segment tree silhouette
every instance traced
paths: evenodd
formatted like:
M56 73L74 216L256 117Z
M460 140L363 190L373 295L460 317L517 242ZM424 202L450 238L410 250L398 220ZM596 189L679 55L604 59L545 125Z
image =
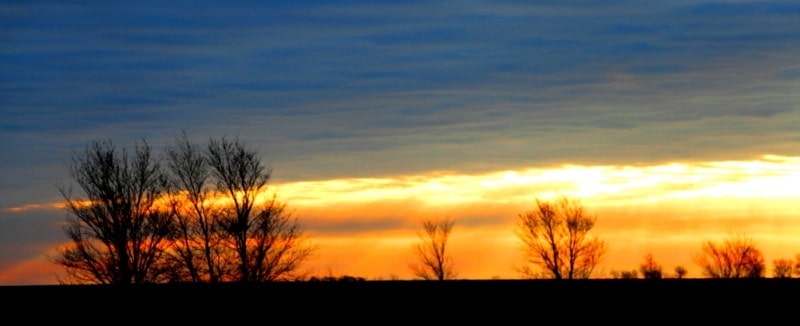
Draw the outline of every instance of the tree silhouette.
M611 270L610 274L613 279L637 279L638 277L638 271L636 270L629 270L631 271L625 270L620 271L616 270Z
M751 238L746 237L741 236L733 236L718 243L710 240L703 243L701 253L695 257L696 263L702 268L704 275L713 278L759 278L764 277L766 268L763 255Z
M52 260L67 269L67 277L62 283L134 284L172 282L226 282L230 281L259 282L297 278L300 265L311 255L315 247L309 244L297 220L275 194L266 195L266 185L272 171L262 165L256 152L247 148L239 139L212 139L205 148L191 143L184 132L166 151L166 164L154 158L150 147L144 141L136 144L134 153L130 156L126 149L119 150L109 141L93 141L81 152L74 152L69 172L84 194L73 196L72 187L59 187L70 215L64 229L72 243L61 247Z
M797 253L795 257L795 262L793 271L793 275L800 277L800 253Z
M778 278L791 278L794 272L794 266L795 262L790 259L774 259L773 262L773 277Z
M157 159L152 156L151 149L145 141L137 142L132 153L124 149L118 149L110 140L89 142L83 151L74 151L69 170L70 176L82 191L82 195L73 195L72 186L60 186L59 190L65 200L68 216L64 230L71 243L60 248L52 261L66 269L67 277L59 282L66 283L135 284L158 282L162 280L163 270L156 267L162 254L162 248L171 230L170 212L159 209L159 200L164 192L166 181Z
M243 282L268 281L294 277L299 265L313 253L314 247L308 244L296 218L287 211L285 204L278 201L276 196L267 199L260 195L265 193L272 170L262 164L256 152L238 138L230 139L223 137L217 140L211 139L208 144L206 154L212 177L216 180L216 190L224 196L232 204L221 207L219 219L219 224L224 235L223 240L229 250L233 251L235 266L231 271L233 279Z
M422 224L422 232L418 234L420 241L415 247L418 261L409 265L415 276L419 277L425 280L437 280L442 281L455 278L456 274L452 258L446 252L447 242L455 222L452 218L448 217L438 220L424 220Z
M655 261L653 255L649 253L645 255L645 260L640 266L640 270L642 274L645 279L662 279L662 266Z
M796 254L794 260L786 258L777 259L772 261L772 267L773 265L772 273L773 277L780 278L791 278L792 276L796 276L800 277L800 254Z
M688 272L686 268L684 266L680 265L679 265L675 267L674 271L676 275L676 278L680 279L684 279Z
M550 202L536 199L536 209L518 215L515 231L524 244L527 264L520 270L525 277L537 277L541 274L545 277L557 279L585 279L590 277L593 270L604 256L607 250L605 242L589 234L596 222L596 217L590 216L584 211L584 207L576 200L563 196L557 200ZM542 274L538 273L527 265L531 265L541 268Z
M175 228L170 238L171 244L166 256L167 270L171 281L210 282L214 283L224 281L224 277L231 274L227 269L230 264L222 247L223 238L219 221L219 212L214 210L213 201L215 196L211 188L211 169L206 159L204 149L190 141L187 135L184 131L166 151L170 190L170 202L175 218Z

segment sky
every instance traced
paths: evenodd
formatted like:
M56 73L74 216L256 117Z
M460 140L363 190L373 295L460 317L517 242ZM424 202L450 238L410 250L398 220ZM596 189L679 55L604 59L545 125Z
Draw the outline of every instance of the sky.
M0 188L0 284L54 284L60 269L45 258L67 239L61 227L67 216L57 185L70 183L67 165L72 153L94 139L108 139L124 147L144 138L156 148L171 144L182 131L198 142L222 136L237 136L254 146L273 171L270 186L292 209L319 250L303 268L320 275L349 275L375 279L412 278L413 248L422 219L451 216L456 220L449 246L460 278L516 278L523 259L522 247L512 230L515 216L533 208L536 199L565 195L578 198L598 220L594 231L610 248L597 270L597 278L615 271L636 269L648 252L670 273L679 264L689 269L688 277L701 277L693 258L704 241L742 233L754 238L768 262L800 253L800 51L800 3L793 1L448 1L9 1L0 2Z

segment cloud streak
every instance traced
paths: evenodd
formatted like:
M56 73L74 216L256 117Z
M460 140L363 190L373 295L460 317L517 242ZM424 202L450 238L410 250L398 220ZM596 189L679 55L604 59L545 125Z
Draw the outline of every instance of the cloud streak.
M109 138L122 145L144 138L157 147L169 144L182 129L199 141L224 135L237 135L255 145L275 170L275 183L299 185L327 180L349 180L355 184L392 180L386 187L401 192L416 187L413 180L394 180L397 175L432 177L432 171L451 171L453 180L440 175L439 186L447 188L468 176L560 166L660 166L674 162L751 161L768 154L790 157L800 156L799 105L800 6L792 1L707 1L685 0L646 4L635 1L475 1L451 2L320 1L278 2L172 2L124 1L94 5L54 1L8 2L0 4L0 138L8 140L0 144L0 208L5 216L10 208L60 200L55 184L68 181L66 164L72 152L92 139ZM351 227L363 231L408 225L402 218L387 216L385 221L366 220L340 227L318 219L319 228L336 233ZM456 189L455 195L473 199L492 194ZM563 180L541 188L575 190ZM518 190L509 185L501 191L513 198ZM715 180L728 189L739 189L723 180ZM427 205L416 197L410 201L412 205ZM601 170L610 175L625 171Z
M757 238L771 257L782 257L792 254L797 241L793 235L800 231L797 225L796 203L799 196L793 187L800 181L800 157L767 155L755 160L741 161L673 162L656 165L566 165L505 170L475 174L441 171L424 174L373 178L351 178L273 183L267 195L276 194L299 220L311 240L323 248L309 267L322 274L329 267L339 273L357 274L372 278L407 275L405 263L412 258L410 247L417 241L415 234L422 219L449 216L457 221L453 242L458 254L465 263L462 276L472 278L515 275L513 265L519 263L520 246L513 233L514 217L533 208L536 199L549 199L563 195L579 198L591 214L598 217L597 234L607 240L613 252L608 268L634 266L647 250L661 253L670 264L692 264L685 253L696 249L700 241L726 236L731 232L744 232ZM65 216L58 202L50 204L29 205L4 209L0 218L8 227L0 228L0 267L9 279L21 263L44 265L44 253L66 240L59 230ZM338 261L339 257L348 257L347 261Z

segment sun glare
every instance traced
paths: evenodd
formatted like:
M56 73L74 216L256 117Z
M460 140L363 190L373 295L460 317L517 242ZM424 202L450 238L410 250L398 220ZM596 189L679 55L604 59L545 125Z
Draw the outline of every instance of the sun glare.
M274 183L256 198L258 203L276 198L294 211L320 249L312 266L318 270L335 267L336 273L374 277L410 277L407 264L421 219L449 215L457 221L452 243L458 259L467 260L459 274L464 278L488 276L514 277L513 265L518 262L520 249L512 229L514 216L532 208L535 198L548 199L561 195L578 197L587 209L598 216L597 233L608 241L610 250L604 269L634 268L645 252L654 252L664 264L683 265L692 271L692 262L687 258L690 252L698 249L701 242L733 231L751 234L760 241L768 258L793 257L797 247L796 235L800 233L800 200L800 158L766 155L756 160L689 163L673 162L648 166L620 165L595 166L569 165L497 171L483 174L461 174L454 172L438 172L420 175ZM20 213L30 210L64 209L63 203L53 204L34 204L3 209L9 213ZM208 202L216 205L231 204L229 199L214 197Z
M512 261L497 262L497 252L519 251L510 223L511 218L522 210L528 210L535 198L549 199L561 195L578 196L590 210L600 215L598 230L609 242L611 247L607 269L635 267L646 251L657 253L665 264L682 265L693 271L689 253L708 237L724 236L734 230L748 232L762 240L767 253L776 257L793 256L793 249L784 240L789 233L800 231L793 223L800 224L792 214L797 210L796 200L800 195L792 185L800 184L800 158L765 156L758 160L690 163L672 162L649 166L591 166L573 165L500 171L482 174L466 175L453 172L413 176L276 184L279 194L296 207L319 207L312 215L322 220L327 213L346 225L353 216L362 221L385 219L385 211L407 214L406 233L413 234L416 220L441 214L457 214L463 227L458 232L488 228L494 230L484 237L506 240L493 242L455 241L466 248L458 248L459 256L470 258L474 276L489 273L482 261L488 264L502 263L495 275L513 278ZM341 230L340 237L358 237L358 233ZM764 236L765 232L775 234L774 238ZM492 248L479 248L477 242ZM383 234L386 239L397 235ZM514 254L507 259L519 259ZM409 209L410 202L418 205ZM387 243L385 239L374 245Z
M413 177L342 179L328 181L285 183L277 186L282 197L289 199L297 206L327 206L345 202L366 202L414 199L432 206L447 204L455 205L470 202L506 202L510 200L529 201L535 197L548 198L559 195L569 195L608 204L622 201L627 204L633 201L649 202L661 199L710 197L751 198L780 198L800 196L800 190L793 185L800 184L800 159L770 155L760 160L699 163L669 163L652 166L590 166L570 165L548 168L538 168L504 171L475 175L442 174L422 175Z

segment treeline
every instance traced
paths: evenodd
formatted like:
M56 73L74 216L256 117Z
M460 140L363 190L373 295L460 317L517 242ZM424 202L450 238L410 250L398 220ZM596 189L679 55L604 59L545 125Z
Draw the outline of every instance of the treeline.
M58 281L63 284L117 284L260 282L287 280L320 281L364 281L362 277L348 276L309 277L299 272L302 265L316 249L306 236L297 219L275 195L266 195L272 170L262 163L259 154L239 138L213 138L202 144L193 143L184 131L159 154L143 140L136 142L132 149L117 146L109 140L92 140L83 149L74 151L68 172L80 191L75 193L72 185L59 187L69 214L63 229L71 242L59 248L51 260L65 268L66 276ZM525 262L518 271L522 278L553 279L589 279L607 252L607 243L592 233L597 217L588 213L578 199L561 197L550 201L537 199L534 208L517 216L514 231L525 247ZM707 240L695 260L706 278L764 278L767 270L763 255L750 238L737 236L719 243ZM416 249L416 260L408 265L416 278L427 280L453 280L459 276L448 250L448 240L457 221L451 217L423 220ZM633 278L660 279L668 276L651 254L647 254L638 269L611 272L612 278L628 279ZM800 274L800 254L794 259L773 260L773 276L785 278ZM684 266L676 266L672 278L684 278L688 272Z
M694 262L699 266L704 277L718 279L759 278L767 277L769 266L766 261L763 254L753 239L743 234L738 234L719 241L708 240L702 243L701 250L694 257ZM688 272L683 265L675 266L673 274L667 276L662 265L656 262L652 254L647 253L638 269L618 271L611 271L612 278L627 279L643 278L648 279L660 279L666 277L683 279ZM785 258L773 259L771 266L771 277L776 278L785 278L800 277L800 254L797 254L794 259Z
M518 271L523 278L542 279L585 279L596 277L594 270L606 255L607 247L605 242L591 233L598 217L589 214L576 198L561 197L551 201L536 200L536 207L517 216L514 231L524 245L526 263ZM709 240L702 243L701 250L692 258L700 268L703 277L718 279L767 278L768 266L763 254L751 237L739 234L720 241ZM418 262L410 265L416 276L428 280L455 279L457 274L452 258L447 254L447 240L456 221L448 218L424 220L417 250ZM688 269L682 265L675 266L670 275L651 253L647 253L638 268L630 270L611 270L610 277L616 279L654 279L671 278L682 279L687 277ZM775 259L772 263L772 277L777 278L800 277L800 253L793 259Z

